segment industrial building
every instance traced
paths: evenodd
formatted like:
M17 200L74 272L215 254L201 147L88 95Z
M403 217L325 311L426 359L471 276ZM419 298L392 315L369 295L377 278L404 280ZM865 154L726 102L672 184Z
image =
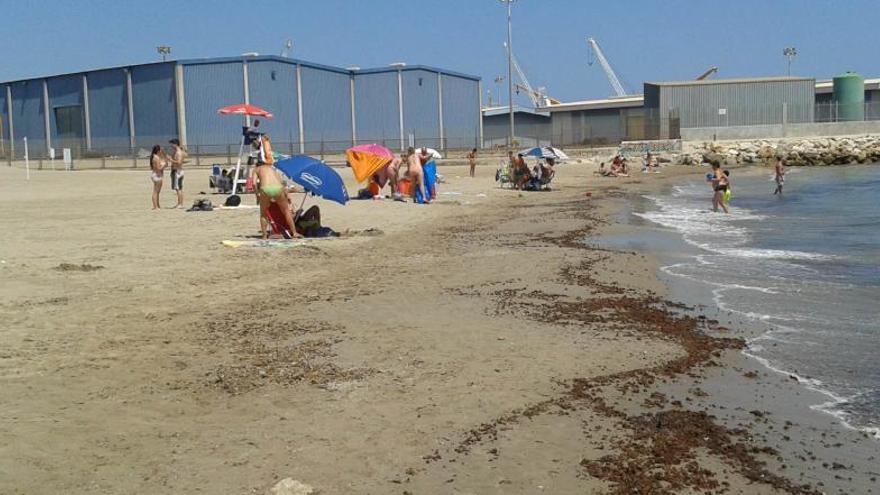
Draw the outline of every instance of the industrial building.
M784 122L799 123L813 121L815 80L806 78L780 77L766 78L712 80L644 83L644 107L647 117L645 134L648 139L679 138L681 128L720 127L775 124Z
M551 144L551 118L549 112L523 107L515 106L513 110L516 130L519 144L523 146L542 146ZM509 133L509 107L503 107L488 107L483 110L483 131L484 137L483 146L489 148L506 147Z
M549 105L535 110L520 108L515 112L516 142L526 144L538 141L559 146L598 146L638 140L678 138L682 129L845 121L846 108L832 98L833 81L816 81L810 78L788 77L770 78L701 80L644 83L644 95L633 95ZM485 108L483 113L484 139L486 143L506 143L509 127L508 107ZM880 120L880 79L857 79L856 85L864 90L864 101L853 103L855 109L864 108L864 120Z
M40 155L51 149L70 148L83 155L124 154L179 138L192 153L223 154L240 142L242 118L217 115L218 107L247 102L273 112L274 119L262 119L261 129L271 136L277 150L288 152L342 151L355 143L378 142L399 150L412 142L436 148L463 148L481 145L480 78L434 67L398 65L375 69L339 68L277 56L242 56L238 57L172 61L95 70L4 83L0 83L0 119L3 153L21 158L23 138L27 137L30 154Z

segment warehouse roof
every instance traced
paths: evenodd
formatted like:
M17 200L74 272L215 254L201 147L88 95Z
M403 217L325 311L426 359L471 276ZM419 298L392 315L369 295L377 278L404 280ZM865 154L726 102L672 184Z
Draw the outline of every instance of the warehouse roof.
M483 116L488 116L507 115L510 110L508 106L495 106L491 107L482 108ZM535 115L543 117L549 117L549 113L541 109L537 109L515 105L514 108L514 113L519 113Z
M766 77L746 78L724 79L689 80L679 81L671 81L645 82L646 85L663 86L688 86L709 85L730 84L753 83L788 82L793 82L814 81L814 78L787 76L779 77Z
M251 56L247 55L240 56L174 60L170 60L166 62L154 62L88 69L80 71L40 76L0 82L0 84L10 84L27 81L82 74L107 70L115 70L153 65L166 64L195 65L217 63L223 63L249 61L273 61L300 65L345 74L363 74L404 71L423 70L478 81L480 77L430 66L420 65L391 66L377 68L352 70L296 59L278 56L266 55Z
M542 108L544 110L551 112L566 111L589 110L641 107L644 103L643 95L627 95L629 96L606 98L608 99L589 100L561 103Z

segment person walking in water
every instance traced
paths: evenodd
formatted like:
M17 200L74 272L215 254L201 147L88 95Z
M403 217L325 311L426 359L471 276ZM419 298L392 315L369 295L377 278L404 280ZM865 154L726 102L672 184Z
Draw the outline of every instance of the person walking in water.
M776 195L782 195L784 182L785 170L785 160L781 158L777 158L777 161L775 167L775 176L776 188L773 194Z
M177 192L177 203L174 208L184 208L183 182L184 176L183 165L187 155L181 145L179 140L175 138L168 141L172 145L173 151L171 158L171 188Z
M713 190L713 197L712 201L713 211L717 212L720 206L725 213L729 213L724 197L729 185L729 180L727 176L721 168L719 164L713 164L713 172L707 177Z
M470 170L470 177L473 178L475 177L475 172L477 152L477 148L473 148L471 152L467 156L469 164Z

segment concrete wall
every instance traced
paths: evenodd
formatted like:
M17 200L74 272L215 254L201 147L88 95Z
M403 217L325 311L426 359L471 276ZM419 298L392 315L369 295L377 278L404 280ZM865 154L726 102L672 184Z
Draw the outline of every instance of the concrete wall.
M830 136L880 134L880 121L865 121L863 122L841 122L789 124L784 126L780 124L749 126L725 127L712 127L681 129L681 137L683 141L745 140L746 139L819 137Z

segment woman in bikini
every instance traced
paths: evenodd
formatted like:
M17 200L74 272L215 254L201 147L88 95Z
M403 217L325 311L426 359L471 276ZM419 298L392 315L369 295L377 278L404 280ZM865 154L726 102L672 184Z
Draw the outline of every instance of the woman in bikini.
M164 176L164 170L167 165L167 158L166 154L158 144L153 146L150 157L151 179L153 185L152 198L152 210L160 209L159 200L159 196L162 188Z
M728 177L729 173L727 174L719 167L712 167L716 169L712 178L712 184L714 192L713 199L713 211L717 212L719 205L725 213L729 213L724 197L727 190L730 184Z
M263 239L268 239L268 211L273 203L277 204L283 214L287 225L287 229L291 236L300 237L295 228L288 196L283 181L272 165L263 164L254 168L252 175L254 183L254 189L260 208L260 226Z

